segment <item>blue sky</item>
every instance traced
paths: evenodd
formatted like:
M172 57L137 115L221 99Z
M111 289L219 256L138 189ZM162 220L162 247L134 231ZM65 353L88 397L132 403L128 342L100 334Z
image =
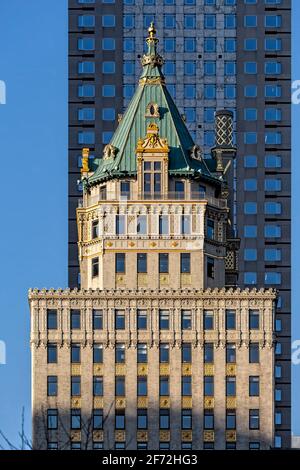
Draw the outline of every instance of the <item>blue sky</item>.
M62 287L67 285L67 0L51 0L51 8L43 8L43 0L0 0L0 79L5 81L7 88L7 105L0 105L0 120L1 190L2 195L0 240L1 252L0 287L0 340L5 341L7 348L7 365L0 365L0 428L17 446L20 439L18 434L20 430L22 407L25 407L26 433L30 435L30 382L29 311L27 301L27 291L29 287ZM294 205L300 195L297 183L300 175L299 143L293 131L293 161ZM296 392L300 385L300 365L293 367L294 390L294 432L300 436L300 403L296 401ZM295 291L300 282L300 246L295 244L293 250L293 284ZM299 314L300 300L294 293L293 306L293 339L300 339L300 319ZM294 46L293 80L300 79L300 64L298 51ZM300 105L293 106L294 129L300 128ZM300 230L300 219L295 209L294 214L294 235ZM294 2L294 21L300 17L300 1ZM295 45L300 43L300 31L296 24L293 40Z

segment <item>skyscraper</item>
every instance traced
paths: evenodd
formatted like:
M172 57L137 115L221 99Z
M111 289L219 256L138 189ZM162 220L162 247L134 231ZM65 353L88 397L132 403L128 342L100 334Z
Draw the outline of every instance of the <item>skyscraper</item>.
M240 272L239 283L242 287L276 287L279 291L276 321L278 340L276 351L276 410L275 421L277 446L290 446L290 336L291 303L290 298L290 154L290 73L291 58L290 33L291 4L290 0L98 0L69 0L70 139L69 164L69 285L74 287L80 282L77 246L77 235L75 209L81 196L80 169L82 147L90 147L90 160L102 154L103 146L109 142L121 116L134 91L139 72L139 60L143 54L146 28L154 18L161 39L160 46L165 58L164 73L167 78L168 88L185 120L192 137L202 145L203 155L210 159L209 148L214 145L214 113L216 109L228 108L235 114L237 155L232 181L234 210L233 226L241 240L239 267Z
M96 162L89 159L89 148L83 148L82 165L83 202L77 211L81 289L31 290L29 296L31 311L32 389L33 405L33 440L35 449L147 449L151 450L250 449L269 449L275 446L274 325L276 292L272 289L241 289L236 287L238 242L232 234L232 212L228 207L230 189L227 184L228 166L236 151L233 141L233 116L231 111L219 110L215 113L216 143L212 149L210 161L204 159L200 147L195 144L167 88L162 70L163 58L157 51L158 38L152 22L146 42L148 51L141 58L142 70L133 98L110 141L104 148L102 158Z

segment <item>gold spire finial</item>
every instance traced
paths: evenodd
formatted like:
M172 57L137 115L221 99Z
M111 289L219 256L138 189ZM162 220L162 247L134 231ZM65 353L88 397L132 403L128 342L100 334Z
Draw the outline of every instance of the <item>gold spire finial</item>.
M154 39L156 34L156 31L153 20L150 24L150 27L148 28L149 36L150 39Z
M89 172L89 152L90 152L89 148L83 148L82 151L82 164L81 173L85 173Z

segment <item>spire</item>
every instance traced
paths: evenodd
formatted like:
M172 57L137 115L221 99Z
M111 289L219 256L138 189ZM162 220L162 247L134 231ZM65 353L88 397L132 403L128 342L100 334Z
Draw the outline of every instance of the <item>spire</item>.
M142 56L141 62L144 69L141 78L146 77L159 77L163 78L163 75L161 71L161 67L164 63L163 58L157 52L157 45L159 40L156 36L156 31L155 27L154 22L151 22L150 26L148 29L149 35L146 40L148 48L147 53Z

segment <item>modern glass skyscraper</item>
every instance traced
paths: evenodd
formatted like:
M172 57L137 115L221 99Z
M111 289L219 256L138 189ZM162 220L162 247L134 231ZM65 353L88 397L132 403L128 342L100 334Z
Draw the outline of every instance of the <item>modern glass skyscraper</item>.
M276 347L275 423L276 431L275 446L285 448L290 446L290 351L291 287L290 270L290 215L291 137L290 133L291 27L291 0L69 0L69 285L73 287L80 285L77 248L76 208L81 198L80 176L81 152L83 147L90 147L91 159L100 157L134 91L140 72L140 58L144 52L145 36L150 22L154 20L160 39L160 47L165 59L164 71L169 89L185 119L192 136L203 149L203 155L209 158L208 150L214 143L214 111L225 108L235 111L237 156L232 184L236 193L234 225L241 240L239 284L243 287L277 287L279 292L276 328L280 340Z

